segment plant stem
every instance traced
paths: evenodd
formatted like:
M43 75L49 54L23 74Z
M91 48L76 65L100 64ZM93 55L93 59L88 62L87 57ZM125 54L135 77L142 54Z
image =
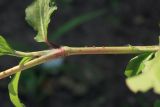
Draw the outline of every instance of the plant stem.
M91 54L135 54L147 52L154 52L160 49L160 47L158 46L123 46L121 47L64 47L65 49L68 53L68 55L76 55Z
M53 50L43 50L43 51L29 52L16 51L14 52L14 56L21 57L37 57L42 56L50 52L51 51Z
M35 66L48 61L51 60L56 59L54 58L62 57L64 52L63 53L63 49L56 49L51 52L47 54L40 57L34 59L22 65L18 65L7 70L0 72L0 79L4 78L5 77L9 76L16 73L17 72L19 72Z
M76 55L93 54L136 54L148 52L155 52L159 50L160 48L159 46L132 46L114 47L69 47L66 46L56 49L41 51L33 52L29 52L29 53L17 51L17 54L23 56L33 55L40 56L40 57L34 59L26 63L22 66L18 65L7 70L0 72L0 79L1 79L16 73L30 68L43 63L47 62L47 61L62 57L67 56Z

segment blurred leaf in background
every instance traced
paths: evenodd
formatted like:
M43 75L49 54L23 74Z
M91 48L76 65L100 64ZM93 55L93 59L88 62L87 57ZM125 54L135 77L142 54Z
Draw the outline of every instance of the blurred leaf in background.
M79 25L80 25L94 19L95 18L102 15L106 12L103 8L102 10L97 10L92 12L86 13L72 19L64 24L55 31L52 35L51 37L50 35L50 39L55 40L59 38L65 34Z

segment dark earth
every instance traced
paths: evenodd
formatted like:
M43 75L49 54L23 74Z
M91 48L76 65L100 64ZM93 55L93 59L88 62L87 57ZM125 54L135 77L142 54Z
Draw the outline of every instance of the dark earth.
M41 66L35 67L22 73L19 89L19 94L22 101L27 107L153 107L154 102L160 97L151 91L144 93L139 93L135 94L130 91L126 85L124 71L128 62L134 55L86 55L84 56L74 56L65 58L63 63L60 67L51 69L45 69ZM80 15L102 9L105 10L105 14L77 26L73 29L67 32L55 40L50 40L60 45L77 46L114 46L137 45L154 45L158 44L160 13L160 0L57 0L58 9L53 16L49 29L49 33L50 37L54 36L53 33L61 26L68 21ZM33 0L0 0L0 34L8 40L12 47L18 50L27 51L39 50L46 49L46 46L42 43L36 43L33 38L36 34L32 28L25 22L25 9ZM13 106L9 99L8 90L8 84L12 77L0 80L0 106L3 107L14 107ZM12 57L5 56L0 58L0 69L1 71L18 64L19 59Z

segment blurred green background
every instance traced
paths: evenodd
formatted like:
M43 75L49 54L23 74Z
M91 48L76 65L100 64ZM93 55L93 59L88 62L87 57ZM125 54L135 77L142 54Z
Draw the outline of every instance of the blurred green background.
M152 92L134 94L126 87L124 72L126 64L133 55L87 55L83 56L74 56L56 60L37 66L22 73L19 89L20 97L27 107L100 107L152 107L154 103L159 97ZM80 0L56 0L56 2L58 9L52 18L49 28L49 39L54 42L61 45L76 46L116 46L123 45L121 46L130 45L153 45L158 44L160 13L160 0ZM25 21L25 9L33 0L0 0L0 34L4 36L15 49L25 51L40 50L48 48L44 43L36 43L33 39L35 32ZM0 107L12 107L9 97L7 88L10 78L7 78L0 81ZM18 64L19 59L12 57L5 56L0 58L0 70L4 70Z

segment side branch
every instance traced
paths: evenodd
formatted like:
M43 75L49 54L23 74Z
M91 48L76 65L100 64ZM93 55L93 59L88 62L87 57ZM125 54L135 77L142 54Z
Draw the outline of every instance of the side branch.
M54 50L43 50L43 51L29 52L27 52L15 51L14 55L10 55L12 56L23 57L39 57L44 55Z
M0 79L1 79L16 73L17 72L25 70L35 66L57 58L67 56L76 55L93 54L135 54L147 52L155 52L159 50L160 48L159 46L133 46L115 47L71 47L63 46L65 47L61 47L61 48L38 52L38 54L38 56L40 52L40 57L34 59L26 63L22 66L17 65L17 66L14 67L4 71L0 72ZM33 52L27 53L23 52L18 53L23 56L24 55L37 55L37 53L35 52Z
M38 58L32 60L26 63L22 66L18 65L7 70L0 72L0 79L4 78L16 73L17 72L19 72L30 68L35 66L46 62L50 60L51 60L64 56L64 52L63 48L59 48L61 49L55 49L49 53L45 55Z

